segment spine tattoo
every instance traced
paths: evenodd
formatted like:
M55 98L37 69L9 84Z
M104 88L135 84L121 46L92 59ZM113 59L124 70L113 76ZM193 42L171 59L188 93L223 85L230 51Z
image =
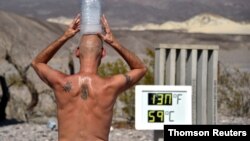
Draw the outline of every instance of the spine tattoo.
M81 93L81 97L83 100L87 100L89 94L88 93L88 87L85 83L84 85L83 83Z

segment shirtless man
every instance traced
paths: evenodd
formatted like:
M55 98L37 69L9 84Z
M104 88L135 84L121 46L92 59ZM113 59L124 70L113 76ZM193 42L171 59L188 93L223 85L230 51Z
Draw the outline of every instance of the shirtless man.
M119 94L136 84L146 73L146 68L141 60L133 53L121 45L113 35L111 31L105 16L102 17L102 23L104 28L105 34L98 33L95 35L82 35L79 47L75 52L76 56L79 58L80 66L79 72L73 75L68 75L54 69L47 65L48 62L54 55L64 44L68 40L80 31L80 16L77 16L70 25L63 35L38 54L32 62L32 66L42 80L53 89L56 98L58 125L58 135L59 141L108 141L113 112L113 107ZM97 72L103 56L104 56L105 52L102 45L102 41L104 41L119 53L129 65L131 70L125 74L120 74L104 78L99 76Z

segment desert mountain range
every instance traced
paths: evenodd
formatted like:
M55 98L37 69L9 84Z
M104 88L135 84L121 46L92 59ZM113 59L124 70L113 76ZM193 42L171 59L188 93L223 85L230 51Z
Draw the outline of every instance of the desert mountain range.
M141 25L137 25L131 28L131 30L164 30L184 32L193 33L197 33L218 34L235 34L246 35L250 34L250 23L240 22L236 22L223 17L217 15L207 14L200 14L186 21L182 22L166 22L162 24L152 24L152 23Z
M115 28L117 29L122 30L142 31L147 30L161 30L174 31L192 33L196 33L217 34L230 34L249 35L250 33L250 23L246 22L240 22L234 21L218 15L206 13L202 14L200 14L193 17L187 20L182 22L178 22L170 21L160 24L149 23L145 24L136 25L130 28L128 27ZM61 16L62 17L55 18L51 18L47 19L47 21L55 23L63 24L68 25L72 20L72 19Z

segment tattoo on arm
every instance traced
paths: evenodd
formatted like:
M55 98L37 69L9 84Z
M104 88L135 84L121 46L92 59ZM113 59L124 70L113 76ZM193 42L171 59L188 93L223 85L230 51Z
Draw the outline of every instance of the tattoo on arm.
M63 87L64 91L69 93L71 91L72 87L72 82L67 81L65 85Z
M124 74L124 76L126 79L126 83L127 85L131 83L131 81L132 81L130 76L126 74Z

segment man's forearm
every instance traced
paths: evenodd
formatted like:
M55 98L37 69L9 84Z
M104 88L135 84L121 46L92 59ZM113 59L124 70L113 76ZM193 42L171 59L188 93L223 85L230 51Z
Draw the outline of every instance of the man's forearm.
M48 47L41 51L33 61L32 63L34 64L35 63L46 63L44 64L48 63L48 62L55 54L65 43L69 38L70 37L67 37L64 35L60 37L48 46Z
M115 38L113 43L111 43L111 46L123 57L130 67L132 69L145 69L145 65L143 63L135 54L124 47L123 47Z

